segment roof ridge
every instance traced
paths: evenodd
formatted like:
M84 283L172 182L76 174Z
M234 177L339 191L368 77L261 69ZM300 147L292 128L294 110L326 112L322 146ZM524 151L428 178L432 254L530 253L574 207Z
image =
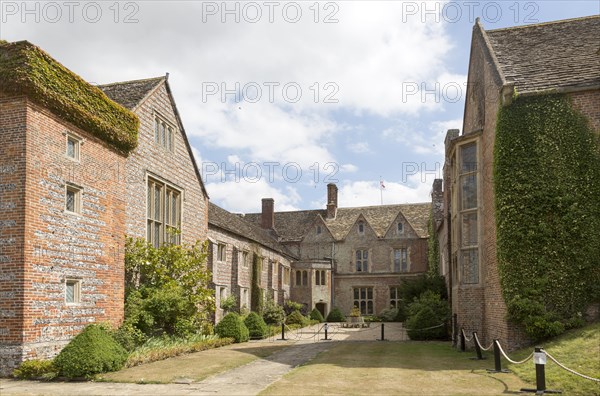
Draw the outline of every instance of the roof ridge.
M108 83L106 84L100 84L95 86L100 87L107 87L111 86L128 84L133 83L146 82L154 80L159 80L163 79L166 80L166 76L160 76L158 77L154 77L142 79L124 81Z
M521 29L532 28L541 26L552 25L563 23L569 23L575 21L585 20L590 19L600 18L600 15L587 15L589 16L571 18L559 20L542 22L524 25L515 26L511 27L507 27L495 29L485 30L487 32L494 32L510 30L516 30Z

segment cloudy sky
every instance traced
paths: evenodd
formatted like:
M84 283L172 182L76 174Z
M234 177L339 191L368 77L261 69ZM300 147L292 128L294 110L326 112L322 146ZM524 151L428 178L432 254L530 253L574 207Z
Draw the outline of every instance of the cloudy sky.
M88 81L99 84L160 76L168 72L171 87L212 201L233 212L259 212L261 197L274 197L277 210L324 208L327 182L338 183L340 206L376 205L383 204L430 201L431 184L443 165L443 139L447 129L461 129L471 32L477 16L487 30L600 13L599 1L467 1L463 2L403 1L142 1L1 1L0 38L10 41L29 40Z

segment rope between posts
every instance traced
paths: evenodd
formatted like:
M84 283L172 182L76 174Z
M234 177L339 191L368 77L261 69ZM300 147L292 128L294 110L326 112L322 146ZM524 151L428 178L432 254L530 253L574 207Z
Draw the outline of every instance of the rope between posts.
M474 337L477 344L481 350L485 351L489 351L492 347L494 343L493 342L486 348L483 347L480 343L478 338L475 332L475 336Z
M461 329L462 334L465 339L466 342L471 342L473 338L471 337L472 338L467 337L464 331L464 329Z
M533 352L525 359L521 361L515 361L509 358L503 350L499 342L498 343L498 347L503 356L510 362L514 364L522 364L526 362L532 358L534 354L533 353Z
M560 367L569 372L578 376L582 377L582 378L597 382L600 382L600 379L594 378L577 372L567 367L562 364L556 359L546 351L542 349L543 352L555 363Z
M414 329L402 328L403 330L412 331L422 331L437 328L441 327L445 325L445 323L442 323L442 324L426 328L418 329Z

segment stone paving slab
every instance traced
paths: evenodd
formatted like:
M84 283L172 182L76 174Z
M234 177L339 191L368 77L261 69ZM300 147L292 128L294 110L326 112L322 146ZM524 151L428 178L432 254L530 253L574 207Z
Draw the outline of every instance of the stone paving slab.
M273 342L285 342L290 346L269 356L197 382L178 380L185 383L159 384L143 384L96 382L54 382L20 381L9 379L0 379L0 395L58 395L62 396L79 395L91 396L102 395L151 395L155 396L170 395L255 395L279 379L294 368L313 359L319 353L325 351L340 341L375 341L381 338L381 323L374 323L368 328L343 328L336 323L329 326L328 337L333 341L323 341L324 333L321 325L286 333L286 341L277 341L273 337ZM406 334L399 323L385 323L385 339L393 341L402 341L406 339Z

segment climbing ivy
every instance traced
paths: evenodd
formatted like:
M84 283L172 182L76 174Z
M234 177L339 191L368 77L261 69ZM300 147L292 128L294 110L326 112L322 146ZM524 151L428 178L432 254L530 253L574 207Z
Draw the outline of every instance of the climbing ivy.
M135 114L112 101L98 88L91 85L59 63L39 48L25 40L13 43L0 42L0 84L4 92L20 95L26 95L34 102L48 109L65 120L109 143L123 153L128 153L137 146L139 120Z
M574 109L568 96L555 93L550 94L515 98L511 105L500 108L497 122L494 161L494 177L497 241L497 254L503 294L507 305L509 319L522 325L527 335L535 341L559 334L567 329L581 324L583 312L589 303L600 301L600 150L597 137L584 116Z
M264 304L263 299L263 290L260 286L260 280L262 272L262 261L259 255L255 252L253 255L251 287L251 310L259 314L262 314Z
M430 213L428 224L428 230L429 234L428 241L428 271L429 275L434 276L439 275L439 243L437 233L435 227L435 223L433 220L433 215L434 214Z

